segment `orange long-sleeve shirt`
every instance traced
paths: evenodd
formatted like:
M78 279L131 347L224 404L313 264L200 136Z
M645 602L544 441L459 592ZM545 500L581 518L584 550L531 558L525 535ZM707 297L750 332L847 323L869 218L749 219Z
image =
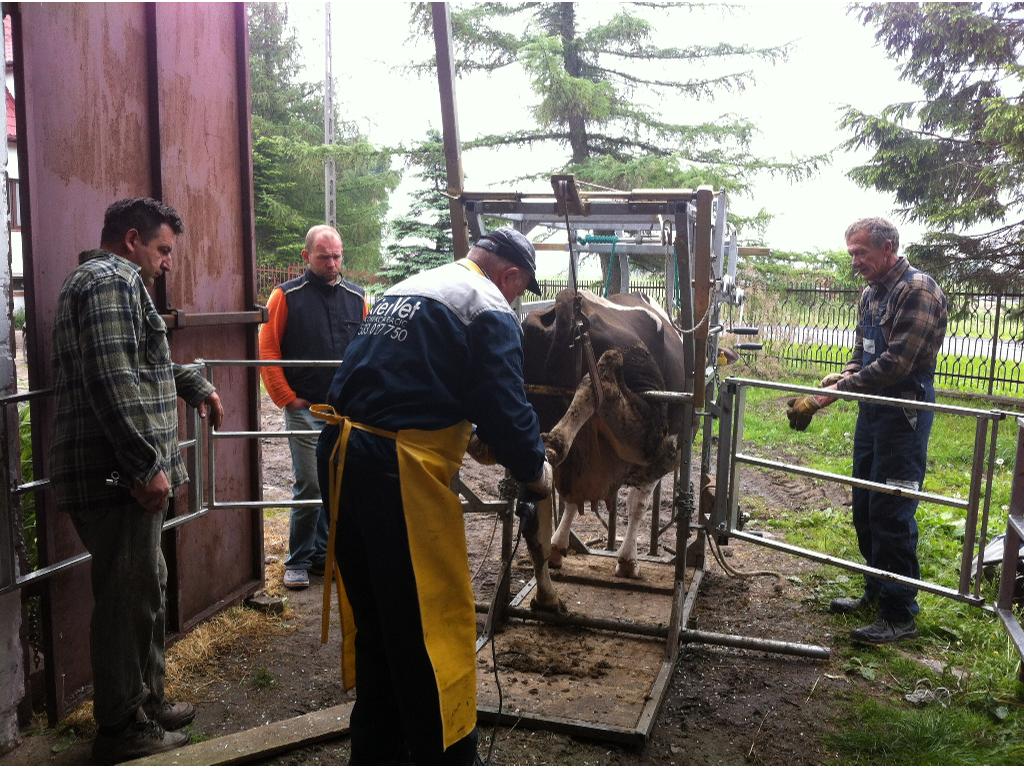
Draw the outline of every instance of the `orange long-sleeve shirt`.
M262 326L259 333L259 359L264 360L282 360L281 343L287 327L288 307L284 294L279 286L272 291L267 303L268 319ZM261 375L264 385L273 401L278 407L283 408L297 398L296 392L288 383L282 367L276 366L261 367ZM363 319L368 314L369 305L364 302Z

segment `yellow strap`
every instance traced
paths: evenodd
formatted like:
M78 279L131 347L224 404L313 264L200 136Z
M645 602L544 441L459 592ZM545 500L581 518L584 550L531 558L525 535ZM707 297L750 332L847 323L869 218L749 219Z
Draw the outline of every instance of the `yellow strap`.
M340 496L348 441L353 428L393 440L397 437L397 433L354 422L347 417L339 415L332 406L323 404L310 405L311 414L329 424L340 426L339 435L332 450L329 462L328 506L330 523L325 560L321 630L321 644L328 642L331 608L330 602L332 586L336 583L342 634L342 672L343 684L347 690L354 685L354 646L356 627L335 555L335 547Z

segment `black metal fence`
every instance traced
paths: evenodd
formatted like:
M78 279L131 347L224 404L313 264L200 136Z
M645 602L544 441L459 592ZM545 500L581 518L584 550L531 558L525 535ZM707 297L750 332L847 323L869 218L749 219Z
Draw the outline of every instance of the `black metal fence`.
M818 285L768 285L748 288L746 305L742 308L743 324L758 326L765 353L795 370L831 371L840 370L848 360L853 347L860 288L840 288ZM950 317L945 340L938 360L936 385L990 394L1017 396L1021 394L1024 381L1024 293L990 294L964 290L946 290L950 307Z

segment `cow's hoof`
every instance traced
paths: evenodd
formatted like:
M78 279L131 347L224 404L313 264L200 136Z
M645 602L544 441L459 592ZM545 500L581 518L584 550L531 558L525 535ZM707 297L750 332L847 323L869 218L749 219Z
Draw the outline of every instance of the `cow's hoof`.
M548 560L549 568L557 570L561 568L562 564L563 558L568 552L568 548L557 547L553 545Z
M630 560L618 560L615 575L618 577L636 579L641 578L639 563L635 558Z
M531 610L539 612L551 613L564 616L568 614L568 610L564 602L560 598L555 598L553 602L542 602L536 598L531 599Z
M551 466L555 467L563 463L566 457L568 450L562 437L555 433L544 433L541 436L545 446L545 457Z

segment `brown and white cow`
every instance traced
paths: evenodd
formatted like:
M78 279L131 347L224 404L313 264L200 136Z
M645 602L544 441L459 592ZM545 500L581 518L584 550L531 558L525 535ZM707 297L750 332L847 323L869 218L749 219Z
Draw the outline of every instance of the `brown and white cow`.
M655 484L673 467L678 455L678 435L683 415L682 406L648 402L637 393L649 390L684 391L685 377L682 339L664 312L640 294L619 294L605 299L583 290L582 309L587 321L603 398L597 406L588 374L578 381L576 348L571 347L574 323L572 290L564 290L557 296L553 307L530 314L524 322L524 371L529 397L538 413L549 460L555 468L555 486L566 503L565 514L550 541L529 542L538 579L537 605L557 609L558 603L547 572L547 561L557 568L569 543L570 526L581 505L611 499L610 514L614 514L614 498L620 486L627 486L628 525L618 555L617 575L639 578L636 541L640 521Z

